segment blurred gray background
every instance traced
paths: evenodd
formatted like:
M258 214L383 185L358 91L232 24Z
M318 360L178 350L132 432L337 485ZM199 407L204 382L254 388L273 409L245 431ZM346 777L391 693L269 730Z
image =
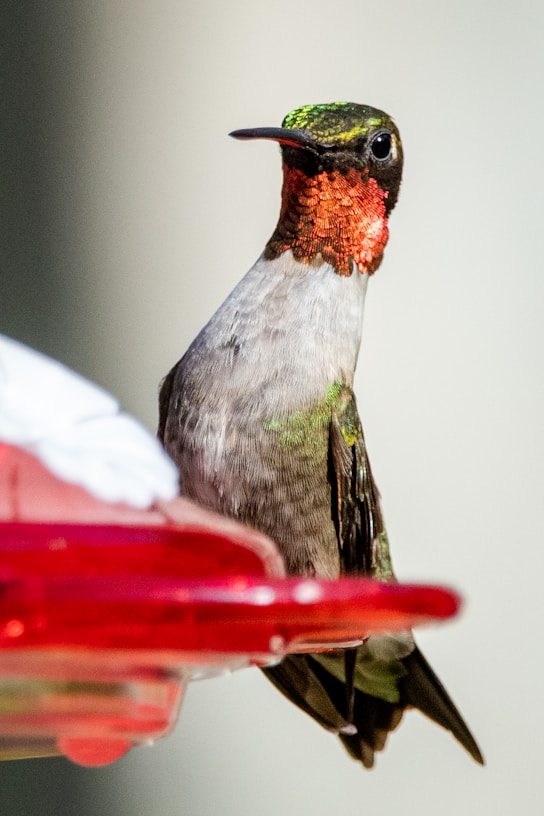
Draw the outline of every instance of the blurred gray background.
M350 760L335 740L282 698L255 670L191 686L174 735L153 747L138 749L111 768L85 771L60 759L0 764L0 813L35 816L260 814L384 814L540 814L543 728L542 582L543 340L543 132L544 6L536 2L357 0L186 2L3 2L1 6L1 106L0 329L68 363L119 396L124 407L155 428L157 383L261 251L277 219L281 178L278 148L269 143L237 143L226 136L233 128L279 124L285 113L302 104L343 99L372 104L394 115L403 137L407 167L384 264L370 283L357 391L373 465L382 492L398 577L404 580L442 581L460 588L467 602L457 622L419 633L419 642L474 730L488 760L485 770L475 765L450 736L417 713L409 714L370 774Z

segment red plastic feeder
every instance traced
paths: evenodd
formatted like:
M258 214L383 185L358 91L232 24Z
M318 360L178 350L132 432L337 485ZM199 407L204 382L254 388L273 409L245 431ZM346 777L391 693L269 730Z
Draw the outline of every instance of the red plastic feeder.
M455 615L460 598L447 589L409 585L387 585L364 579L330 581L285 577L281 559L272 542L260 534L207 512L183 499L160 503L147 512L100 502L78 487L58 480L35 458L17 448L0 444L0 757L8 758L62 754L83 765L102 765L116 760L136 744L149 743L167 734L174 726L187 681L244 666L270 664L289 652L312 651L361 642L371 632L406 628Z

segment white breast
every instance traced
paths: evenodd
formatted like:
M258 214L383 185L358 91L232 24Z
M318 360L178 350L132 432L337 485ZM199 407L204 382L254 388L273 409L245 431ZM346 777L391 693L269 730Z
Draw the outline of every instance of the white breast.
M295 261L290 250L274 260L259 259L229 296L194 342L184 362L186 374L195 376L205 358L210 400L223 402L227 392L243 401L248 392L260 391L260 398L272 412L294 408L321 399L330 383L340 380L351 386L360 346L364 304L368 275L355 270L349 277L337 275L329 264L313 265Z

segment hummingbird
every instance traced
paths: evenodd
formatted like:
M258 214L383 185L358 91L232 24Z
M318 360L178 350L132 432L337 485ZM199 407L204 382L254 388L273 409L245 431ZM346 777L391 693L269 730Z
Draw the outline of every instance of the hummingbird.
M289 574L334 579L344 575L368 576L383 582L395 582L378 489L373 478L352 384L361 340L365 295L368 282L380 264L388 238L388 220L399 195L404 155L399 131L389 115L373 107L347 102L299 106L285 117L281 126L236 130L229 135L240 140L266 139L280 144L283 168L282 200L278 223L263 252L160 384L158 436L178 466L182 493L205 507L238 520L269 535L279 548ZM361 646L318 653L289 655L263 672L282 693L329 731L337 734L350 755L369 769L407 708L415 707L452 733L477 762L484 764L481 751L450 697L416 645L411 631L370 635Z

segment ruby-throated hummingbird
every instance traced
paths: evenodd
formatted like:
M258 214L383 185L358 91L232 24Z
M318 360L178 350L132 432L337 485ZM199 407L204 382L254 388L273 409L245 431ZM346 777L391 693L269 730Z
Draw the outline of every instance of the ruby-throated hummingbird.
M372 474L352 388L361 337L364 301L368 279L379 266L388 237L388 218L398 198L403 160L399 131L387 113L367 106L344 102L303 106L286 115L281 128L261 128L233 131L235 139L269 139L281 144L284 178L281 210L277 226L263 253L161 383L159 436L179 468L182 493L206 507L235 518L268 534L279 547L289 573L333 579L344 573L371 576L382 581L394 581L379 495ZM326 728L338 734L350 754L369 768L407 707L414 706L451 732L478 762L484 762L478 746L450 698L417 647L410 632L370 636L360 648L291 656L264 672L283 693Z

